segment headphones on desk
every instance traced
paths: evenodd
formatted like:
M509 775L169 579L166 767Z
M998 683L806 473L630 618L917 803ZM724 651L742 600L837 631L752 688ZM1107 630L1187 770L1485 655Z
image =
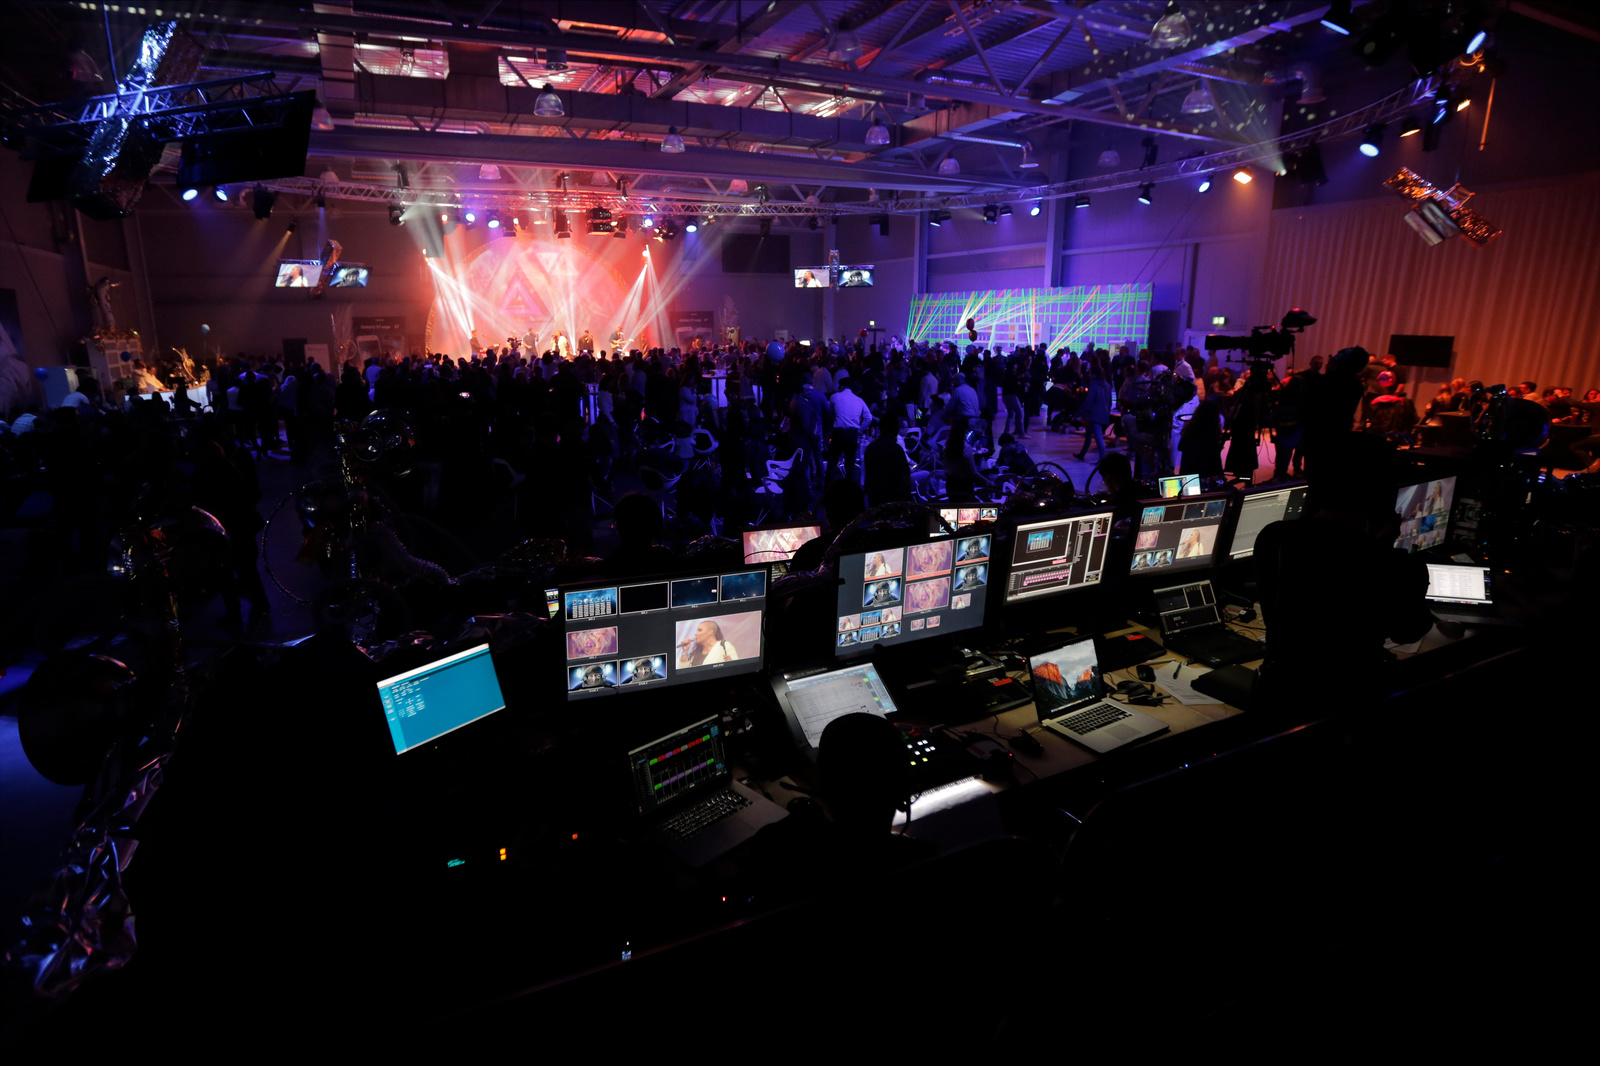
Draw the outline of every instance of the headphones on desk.
M1114 692L1124 697L1126 703L1139 706L1160 706L1168 697L1143 682L1135 680L1128 680L1117 683Z

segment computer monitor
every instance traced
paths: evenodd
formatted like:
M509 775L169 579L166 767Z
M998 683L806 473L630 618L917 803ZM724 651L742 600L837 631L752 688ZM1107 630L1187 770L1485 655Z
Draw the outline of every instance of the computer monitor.
M1205 568L1213 564L1219 536L1231 497L1226 494L1211 494L1179 500L1152 499L1141 502L1129 573L1136 576L1172 573Z
M1200 475L1195 474L1182 474L1173 476L1165 476L1158 478L1158 491L1161 497L1167 499L1177 498L1181 496L1199 496L1202 491Z
M1393 545L1397 548L1408 551L1416 551L1437 546L1444 543L1447 534L1456 483L1455 475L1401 487L1397 493L1396 509L1401 519L1400 533Z
M1303 483L1270 487L1250 492L1244 495L1239 506L1238 516L1228 553L1229 559L1236 560L1252 557L1257 536L1263 528L1274 522L1296 520L1304 516L1307 488Z
M896 646L982 625L991 570L993 537L986 532L925 539L911 544L840 556L838 563L840 585L837 602L835 642L836 656L843 657L865 653L875 645Z
M759 672L763 664L763 630L769 574L764 566L667 578L639 578L564 587L561 593L565 648L564 679L569 701L592 699L608 693L650 691L727 675Z
M377 687L396 754L412 750L503 709L505 703L487 643L471 647L432 663L379 681Z
M994 522L998 520L999 508L994 503L974 503L938 508L938 516L953 529L957 530L981 522ZM930 521L930 533L934 535L945 535L943 526L937 521Z
M872 663L867 662L831 671L775 679L774 688L799 747L817 749L823 730L834 720L850 713L869 713L891 718L897 710L889 691Z
M821 526L814 525L780 525L756 527L742 532L743 556L745 564L787 563L800 546L821 535Z
M1114 513L1109 510L1057 517L1019 524L1016 529L1004 591L1004 603L1009 605L1096 586L1103 576Z

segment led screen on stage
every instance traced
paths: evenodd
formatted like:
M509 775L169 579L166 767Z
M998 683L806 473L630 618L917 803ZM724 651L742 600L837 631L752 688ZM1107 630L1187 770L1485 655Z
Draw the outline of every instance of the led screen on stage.
M1110 349L1126 343L1135 349L1147 345L1153 285L1148 283L1054 288L996 290L932 294L912 297L907 339L930 343L953 341L963 347L970 342L965 323L972 318L981 344L1008 349L1020 345L1046 344L1052 352L1065 347L1079 352L1087 346Z

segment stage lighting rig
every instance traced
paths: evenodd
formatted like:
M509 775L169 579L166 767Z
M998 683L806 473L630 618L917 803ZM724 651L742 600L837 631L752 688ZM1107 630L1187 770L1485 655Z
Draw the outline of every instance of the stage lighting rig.
M685 231L689 233L696 233L699 228L699 224L696 219L690 218L685 226Z
M489 229L499 229L501 226L501 219L498 212L491 210L486 217L486 223Z
M983 209L983 219L986 224L997 225L999 218L999 210L997 205L986 205Z
M470 231L475 228L478 220L477 213L473 210L469 209L463 212L462 218L466 228Z
M559 239L569 239L573 236L566 211L556 211L553 215L555 231L555 237Z
M603 207L596 207L589 210L588 215L588 235L607 235L613 231L612 214L609 210Z
M1153 183L1147 183L1140 186L1137 199L1141 204L1150 205L1153 199Z
M388 220L390 225L395 226L403 225L405 221L404 216L405 209L403 205L397 204L392 204L388 210Z

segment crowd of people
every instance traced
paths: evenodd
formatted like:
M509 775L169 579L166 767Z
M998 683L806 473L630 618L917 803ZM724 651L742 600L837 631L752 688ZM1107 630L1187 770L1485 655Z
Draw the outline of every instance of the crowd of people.
M1195 349L1055 352L1023 346L1006 355L977 345L893 343L885 350L858 343L744 345L698 351L665 350L526 354L529 348L485 348L469 358L436 354L349 361L337 370L238 356L209 369L204 413L177 389L174 410L153 396L141 396L120 412L95 395L92 378L56 410L16 412L0 439L0 459L9 474L48 469L59 537L42 539L34 547L85 567L139 490L204 507L230 527L259 527L256 462L268 457L314 466L331 458L339 429L382 409L405 424L414 469L412 505L434 514L482 517L481 501L512 492L528 504L514 509L517 536L559 537L576 553L592 553L603 518L615 507L618 531L642 507L621 501L629 488L644 492L674 540L814 512L832 530L871 505L917 499L996 499L1036 470L1028 443L1045 433L1081 435L1080 460L1093 448L1104 493L1133 499L1161 474L1255 474L1258 440L1271 431L1278 476L1300 475L1314 462L1319 443L1353 428L1384 436L1446 414L1483 418L1497 391L1458 379L1417 413L1404 367L1353 348L1280 376L1269 364L1231 364ZM1570 390L1522 382L1508 390L1500 404L1531 400L1551 423L1585 423L1600 410L1600 389L1574 400ZM237 595L265 607L252 549L239 552ZM13 475L4 520L23 510L26 480Z

